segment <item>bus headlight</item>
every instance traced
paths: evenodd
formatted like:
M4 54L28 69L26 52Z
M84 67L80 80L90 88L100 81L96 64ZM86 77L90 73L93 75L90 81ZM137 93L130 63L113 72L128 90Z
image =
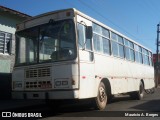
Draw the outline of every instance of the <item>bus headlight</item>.
M56 81L55 84L57 86L61 86L61 81Z
M18 81L14 81L13 83L13 87L14 89L18 88L22 88L22 82Z
M63 79L59 78L57 79L55 79L55 88L69 88L70 86L69 81L71 80L67 78L66 79L62 78Z

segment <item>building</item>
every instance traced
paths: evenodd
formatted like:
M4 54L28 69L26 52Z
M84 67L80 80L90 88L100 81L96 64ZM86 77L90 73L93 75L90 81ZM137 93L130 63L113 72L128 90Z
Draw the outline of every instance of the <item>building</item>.
M26 19L32 17L30 16L25 14L8 8L1 6L0 7L0 73L11 73L11 72L13 68L14 62L15 46L15 38L16 24Z
M5 6L0 6L0 95L1 93L0 98L2 98L3 94L8 96L10 90L11 90L11 73L14 65L15 57L15 38L16 24L21 22L31 17L31 16L28 15L15 10L13 10L9 8L3 7ZM4 90L5 88L8 92L8 93L3 93L1 92L6 90Z

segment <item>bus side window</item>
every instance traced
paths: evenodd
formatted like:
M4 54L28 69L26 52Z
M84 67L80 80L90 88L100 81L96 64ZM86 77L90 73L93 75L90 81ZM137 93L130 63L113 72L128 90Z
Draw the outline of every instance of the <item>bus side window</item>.
M112 32L111 33L111 37L112 43L111 41L112 45L112 52L113 56L119 56L118 51L118 46L119 48L118 43L118 35L116 33Z
M118 36L118 47L119 51L118 49L119 53L119 57L121 58L124 58L124 42L122 37L120 36Z
M93 37L94 49L96 52L101 52L101 46L100 48L101 41L101 37L99 35L93 34Z
M78 23L78 29L77 27L78 31L78 41L79 49L83 49L84 48L85 34L85 29L84 25Z
M114 41L112 41L112 52L113 56L118 56L118 43Z
M110 55L110 40L105 38L102 38L103 42L103 53L109 55Z
M85 50L85 49L89 51L87 51L89 56L89 61L93 61L94 57L92 49L92 39L87 39L86 36L86 26L79 23L78 24L78 41L79 49Z
M92 44L91 39L86 39L86 26L82 25L83 24L78 23L78 39L79 43L78 41L79 45L79 48L82 49L92 50Z

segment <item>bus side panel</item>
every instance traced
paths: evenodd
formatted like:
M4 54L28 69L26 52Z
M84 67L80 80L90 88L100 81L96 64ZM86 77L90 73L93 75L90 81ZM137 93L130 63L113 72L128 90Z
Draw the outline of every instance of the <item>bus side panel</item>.
M143 80L145 85L145 89L153 88L154 86L154 71L153 67L151 67L144 65L139 64L135 64L135 62L127 61L123 59L117 58L111 56L107 56L98 54L95 54L95 75L100 76L100 77L109 79L111 86L111 90L112 94L115 94L128 92L140 90L139 89L140 80ZM148 79L149 77L150 79L150 80Z
M122 66L123 62L124 61L118 60L120 59L116 60L111 56L103 55L96 53L95 54L95 69L96 67L95 71L95 75L100 77L101 78L107 78L109 81L111 85L111 93L114 94L120 93L128 91L128 80L123 78L125 77L123 76L130 74L126 72L124 73L125 66L123 64Z
M80 82L79 97L80 99L84 98L88 98L95 97L97 94L97 84L98 83L95 83L99 81L95 81L95 77L94 68L95 70L94 66L94 62L93 61L89 61L89 52L81 50L79 50L80 61L79 63L80 69L79 67L80 71Z
M144 72L145 74L144 74L144 87L145 87L145 89L150 89L151 87L153 88L153 87L155 87L155 81L154 81L154 68L153 67L146 67L146 69L144 69ZM146 76L148 76L146 77ZM147 78L148 77L148 78Z
M94 70L94 64L82 63L81 61L80 66L80 84L79 97L82 98L89 98L97 96L97 84L98 83L95 83L99 81L95 81Z
M139 85L141 80L145 81L144 82L145 89L150 89L154 87L154 71L153 67L151 67L139 64L135 64L134 62L124 60L119 58L115 58L111 56L107 56L98 54L95 53L94 57L95 59L95 63L91 64L92 63L82 62L80 64L80 86L79 97L82 98L96 97L97 96L98 86L102 78L106 78L110 81L111 87L111 92L112 94L125 93L133 91L138 91L139 89ZM94 77L97 76L97 78Z

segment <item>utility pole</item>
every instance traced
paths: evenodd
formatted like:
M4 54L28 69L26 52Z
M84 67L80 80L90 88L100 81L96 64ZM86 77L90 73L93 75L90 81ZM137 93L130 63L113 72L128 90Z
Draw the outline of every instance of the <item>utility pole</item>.
M158 24L157 27L157 49L156 62L156 79L155 84L156 82L156 87L158 87L159 71L159 59L158 61L159 57L159 49L160 43L159 38L160 28L160 24Z

